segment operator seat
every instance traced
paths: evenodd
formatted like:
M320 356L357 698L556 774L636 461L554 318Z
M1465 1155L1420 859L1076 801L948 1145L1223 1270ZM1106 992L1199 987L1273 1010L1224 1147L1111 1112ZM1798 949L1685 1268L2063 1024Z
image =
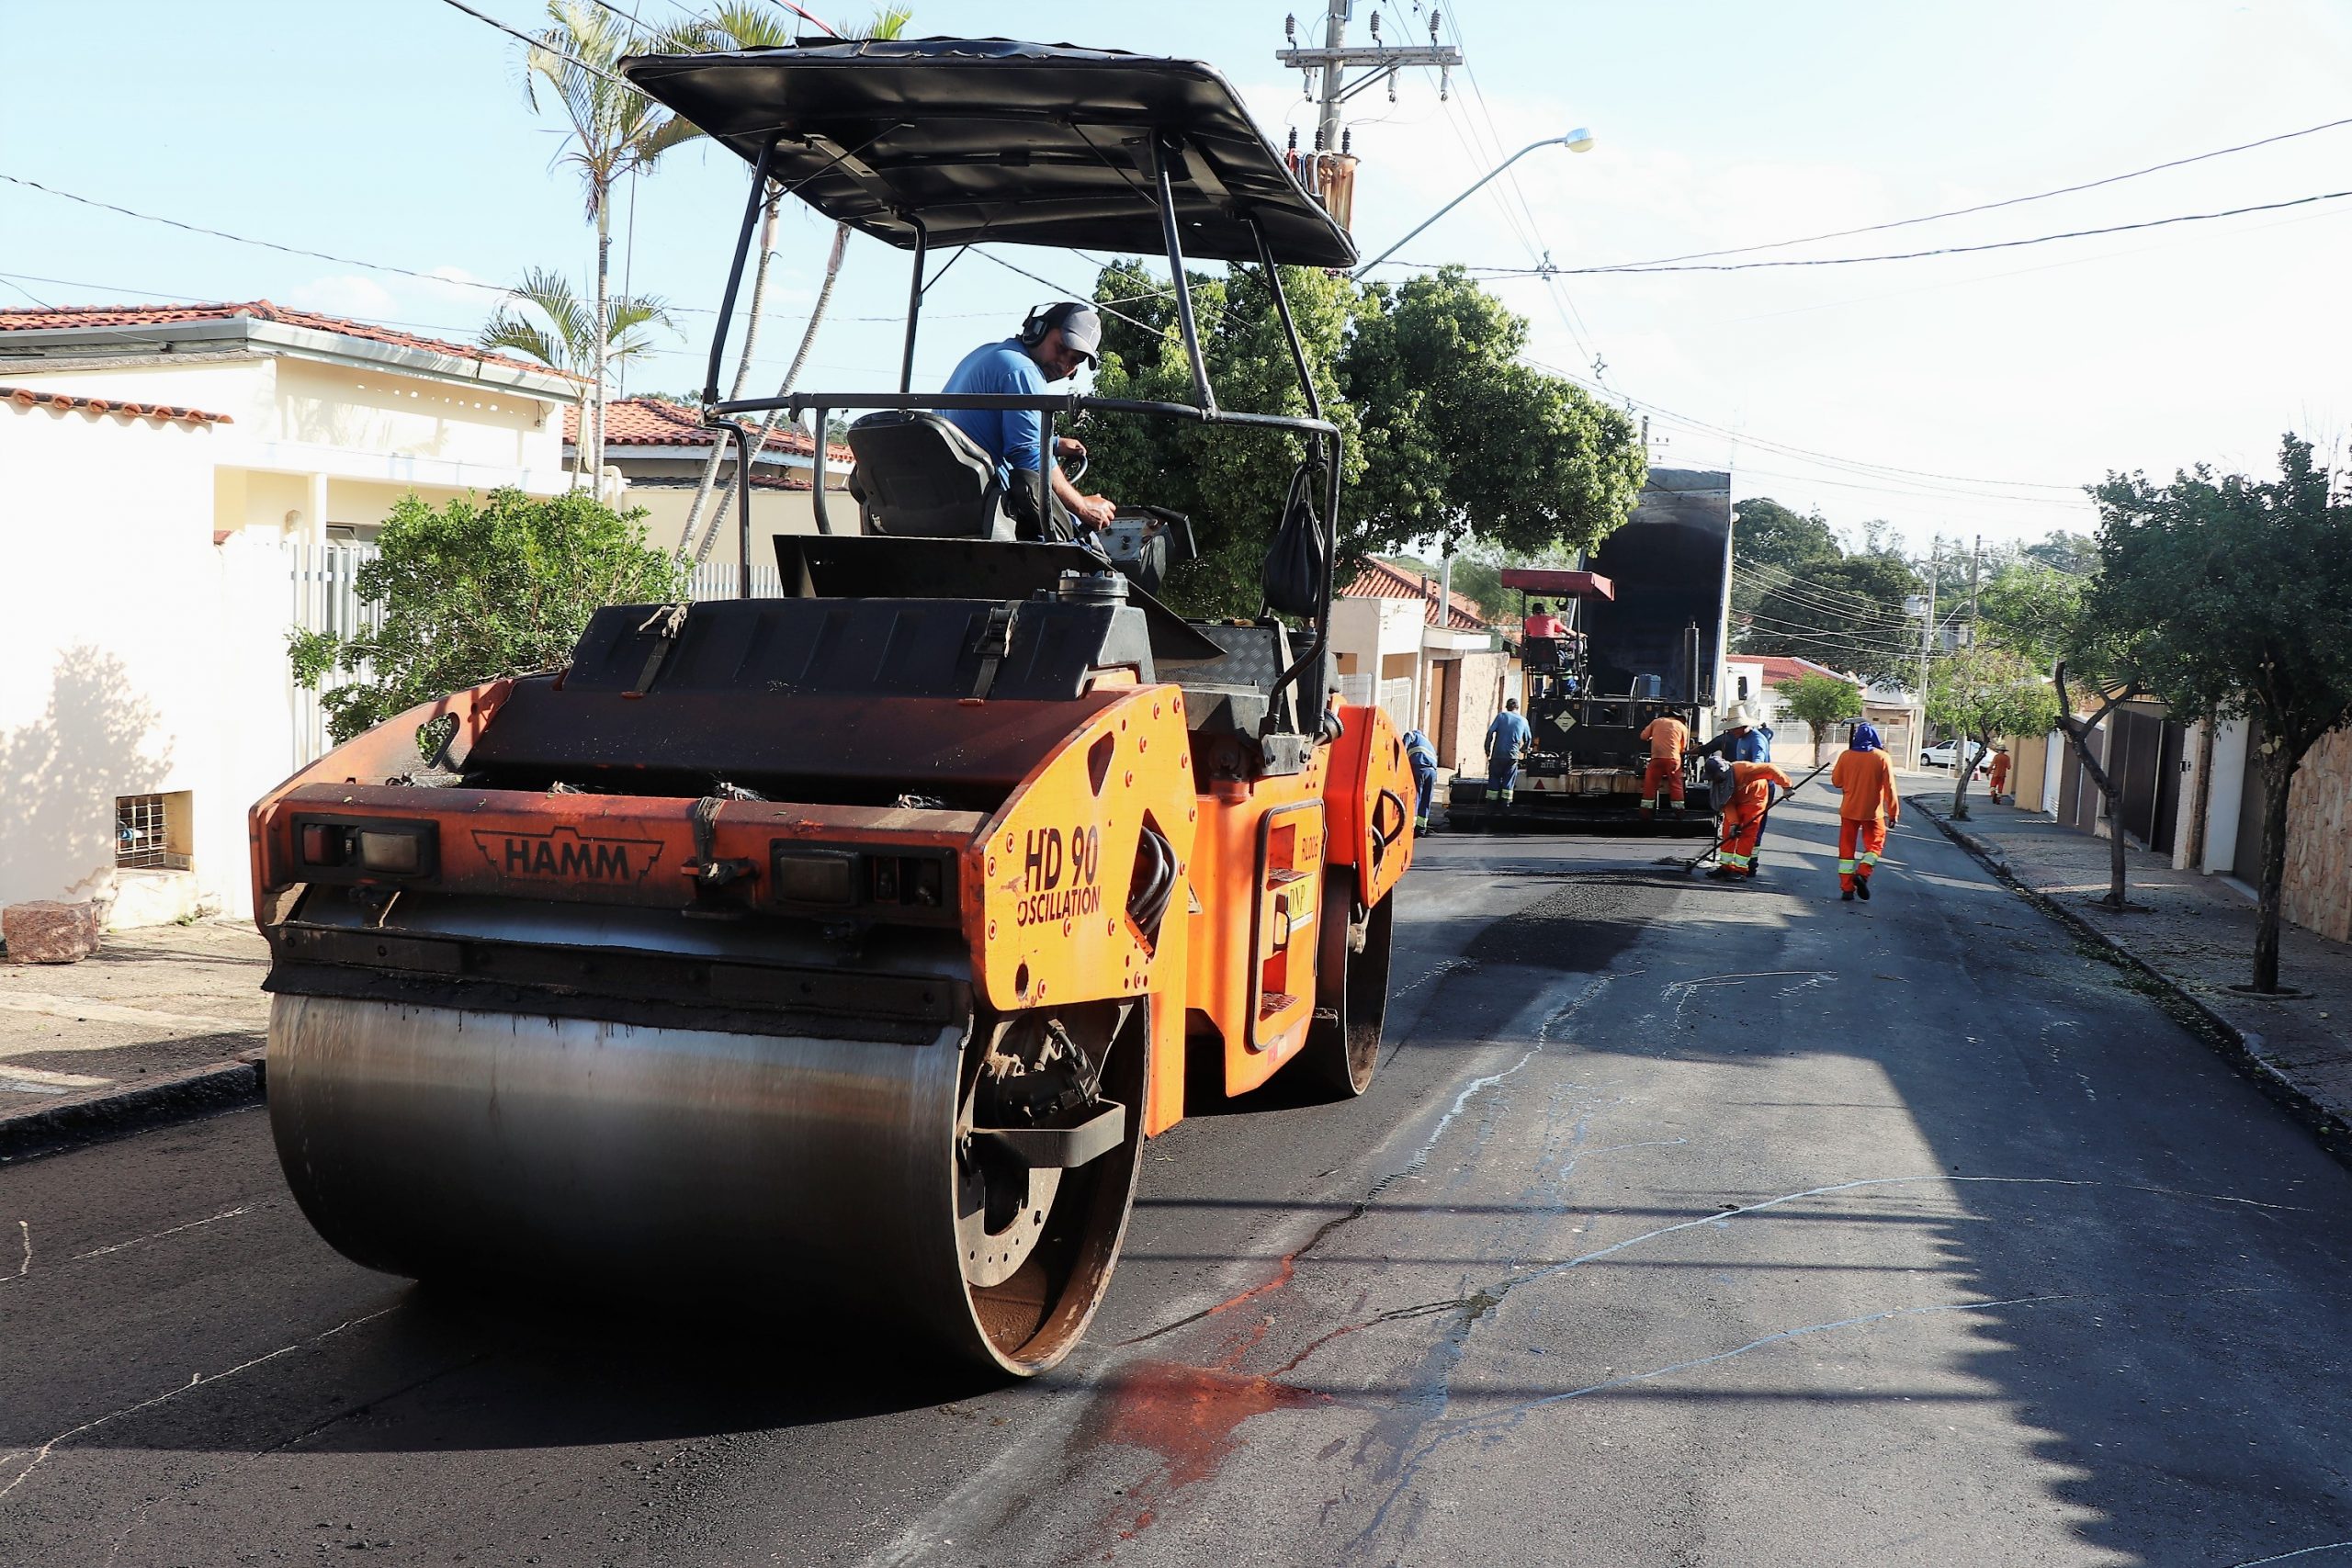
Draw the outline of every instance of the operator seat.
M870 533L887 536L1012 540L1016 536L993 463L984 449L951 423L932 412L890 410L866 415L851 424L846 437L856 460L848 486Z

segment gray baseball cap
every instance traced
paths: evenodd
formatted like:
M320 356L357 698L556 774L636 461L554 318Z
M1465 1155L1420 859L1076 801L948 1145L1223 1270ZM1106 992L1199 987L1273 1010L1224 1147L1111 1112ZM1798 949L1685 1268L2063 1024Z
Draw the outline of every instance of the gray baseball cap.
M1100 314L1090 305L1077 301L1065 301L1049 308L1044 322L1047 329L1060 327L1070 348L1083 354L1090 364L1099 364L1102 328Z

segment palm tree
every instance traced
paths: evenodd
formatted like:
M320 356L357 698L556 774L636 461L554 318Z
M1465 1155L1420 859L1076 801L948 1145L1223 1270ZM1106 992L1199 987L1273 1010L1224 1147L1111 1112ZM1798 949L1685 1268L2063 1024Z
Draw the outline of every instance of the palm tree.
M480 346L522 355L586 379L594 377L597 361L594 317L566 277L553 269L532 268L476 338ZM604 362L608 366L628 364L655 350L655 331L676 329L660 298L622 296L611 300L605 326ZM525 313L517 306L529 306L533 313Z
M594 487L602 483L607 356L612 314L609 284L611 191L624 176L650 169L664 152L702 133L619 81L615 70L622 56L640 52L693 52L711 48L707 25L698 20L639 33L608 11L576 0L548 0L550 25L526 52L524 82L526 99L536 110L544 93L569 125L570 144L558 159L580 171L597 239L594 321L583 339L590 347L593 405L578 451Z
M747 327L729 396L730 400L742 399L748 387L784 193L780 186L773 187L764 209ZM710 17L707 27L735 49L790 46L795 40L777 12L742 0L729 0ZM689 548L696 566L705 562L718 537L724 507L712 502L727 448L725 441L715 441L707 457L682 534L682 548ZM842 264L850 231L846 224L837 224L820 291L798 346L776 394L785 397L797 382L828 308ZM878 8L864 27L827 28L836 35L891 39L901 36L913 16L910 5L888 5ZM753 462L782 417L782 411L771 411L756 432L752 453ZM696 544L696 531L708 511L708 525Z

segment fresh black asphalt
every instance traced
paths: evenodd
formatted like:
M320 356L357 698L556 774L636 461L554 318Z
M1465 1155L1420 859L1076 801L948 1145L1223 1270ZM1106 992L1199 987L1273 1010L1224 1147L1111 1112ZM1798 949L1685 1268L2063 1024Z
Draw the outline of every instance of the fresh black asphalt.
M1812 791L1774 816L1761 885L1728 887L1652 863L1681 842L1434 838L1404 888L1388 1060L1363 1101L1329 1106L1278 1091L1191 1120L1151 1146L1122 1269L1089 1342L1056 1376L1015 1387L943 1379L828 1318L822 1297L713 1309L669 1303L616 1254L609 1283L559 1299L472 1298L368 1273L318 1243L281 1187L262 1111L246 1111L0 1167L0 1564L310 1562L354 1551L390 1562L2011 1564L2352 1564L2352 1414L2345 1398L2352 1177L2203 1043L1923 823L1897 829L1873 903L1836 901L1827 797Z

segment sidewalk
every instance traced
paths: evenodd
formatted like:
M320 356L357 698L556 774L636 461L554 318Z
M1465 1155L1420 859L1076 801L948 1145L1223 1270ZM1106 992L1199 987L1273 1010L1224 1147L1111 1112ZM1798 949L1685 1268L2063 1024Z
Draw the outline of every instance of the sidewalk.
M2256 921L2254 900L2222 879L2172 869L2166 857L2127 850L2128 897L2145 909L2116 914L2099 906L2109 882L2109 841L2061 827L2045 815L1992 804L1972 785L1967 823L1949 822L1951 791L1948 775L1939 790L1911 790L1905 797L1987 864L2058 915L2161 981L2280 1089L2342 1132L2352 1121L2352 949L2288 922L2281 927L2280 983L2306 995L2295 999L2258 999L2229 989L2249 980Z
M70 965L0 964L0 1158L76 1137L251 1097L260 1088L257 1063L266 1037L268 1000L259 987L268 965L266 946L251 922L223 920L107 933L97 954Z

